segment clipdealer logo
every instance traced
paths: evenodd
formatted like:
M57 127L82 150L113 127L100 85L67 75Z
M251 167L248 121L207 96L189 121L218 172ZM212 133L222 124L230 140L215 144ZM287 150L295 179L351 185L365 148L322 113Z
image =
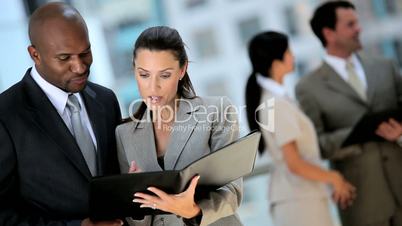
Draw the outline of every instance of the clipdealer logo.
M275 98L270 98L265 101L258 106L255 111L255 119L257 123L261 128L270 132L274 132L275 130L275 124L274 120L275 116ZM268 117L267 123L266 124L260 120L258 119L257 114L262 110L267 112L266 116Z

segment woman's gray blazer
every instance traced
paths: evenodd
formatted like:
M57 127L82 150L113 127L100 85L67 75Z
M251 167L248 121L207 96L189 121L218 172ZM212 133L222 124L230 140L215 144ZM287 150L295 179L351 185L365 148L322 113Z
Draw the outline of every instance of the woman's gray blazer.
M211 152L216 150L225 145L234 141L238 138L238 124L237 111L226 97L203 98L197 97L193 99L180 99L180 103L176 113L176 117L171 136L164 158L165 170L178 170L183 168L192 162ZM128 172L130 161L135 160L142 172L151 171L161 171L162 169L158 164L157 159L153 127L151 120L144 120L151 118L145 113L142 121L136 120L121 125L117 127L116 132L118 151L118 155L121 172ZM204 199L196 201L202 211L202 217L199 225L233 226L242 225L236 213L242 198L242 179L239 179L210 193L208 197ZM129 219L129 224L138 226L161 225L194 225L195 221L187 221L175 215L158 215L153 217L147 216L141 221L136 221Z

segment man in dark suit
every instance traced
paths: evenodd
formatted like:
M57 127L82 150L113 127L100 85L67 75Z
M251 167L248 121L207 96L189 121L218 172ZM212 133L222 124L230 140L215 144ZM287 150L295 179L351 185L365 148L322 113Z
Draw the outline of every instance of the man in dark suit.
M402 170L402 150L397 141L401 139L401 124L392 119L385 121L378 126L377 134L385 139L381 142L375 141L369 141L345 147L341 146L359 120L365 113L386 111L401 106L402 94L402 82L398 70L390 60L379 57L367 56L356 52L362 48L359 38L360 27L354 6L350 2L344 1L331 1L323 4L317 8L311 21L311 25L315 34L319 38L326 50L324 61L320 67L301 79L296 88L296 95L302 108L314 123L319 139L320 146L323 157L330 159L333 167L342 173L344 177L356 187L357 196L352 206L340 211L341 220L344 226L402 226L402 178L400 174Z
M50 3L36 10L31 17L29 25L29 35L31 44L28 48L29 53L35 64L26 73L22 80L4 92L0 96L0 225L121 225L121 220L106 222L92 222L87 218L89 207L88 202L89 180L94 176L119 173L115 143L114 131L121 118L118 103L113 91L87 81L92 60L91 49L86 24L77 10L63 3Z

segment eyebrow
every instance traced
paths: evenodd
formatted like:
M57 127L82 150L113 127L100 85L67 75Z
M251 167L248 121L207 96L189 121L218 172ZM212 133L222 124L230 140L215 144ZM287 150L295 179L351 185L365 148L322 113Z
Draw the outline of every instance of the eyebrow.
M89 51L90 51L91 47L91 45L88 46L88 47L79 53L77 54L79 55L83 53L85 53ZM71 55L74 55L74 53L58 53L60 54L56 54L56 56Z
M159 71L160 72L164 72L168 70L174 70L174 68L168 67L170 68L166 68ZM143 68L139 67L138 68L138 69L148 72L149 72L149 71Z

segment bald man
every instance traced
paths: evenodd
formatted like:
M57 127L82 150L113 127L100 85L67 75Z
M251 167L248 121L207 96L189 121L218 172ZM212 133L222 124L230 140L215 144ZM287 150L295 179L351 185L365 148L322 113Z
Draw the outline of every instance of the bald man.
M121 118L118 102L112 91L88 81L89 71L92 61L91 49L86 24L77 10L63 3L50 3L36 10L30 19L29 28L30 45L28 51L34 63L33 67L28 69L22 80L0 95L0 225L121 225L121 221L117 219L109 222L91 222L88 218L88 188L91 177L119 173L116 152L114 131Z

